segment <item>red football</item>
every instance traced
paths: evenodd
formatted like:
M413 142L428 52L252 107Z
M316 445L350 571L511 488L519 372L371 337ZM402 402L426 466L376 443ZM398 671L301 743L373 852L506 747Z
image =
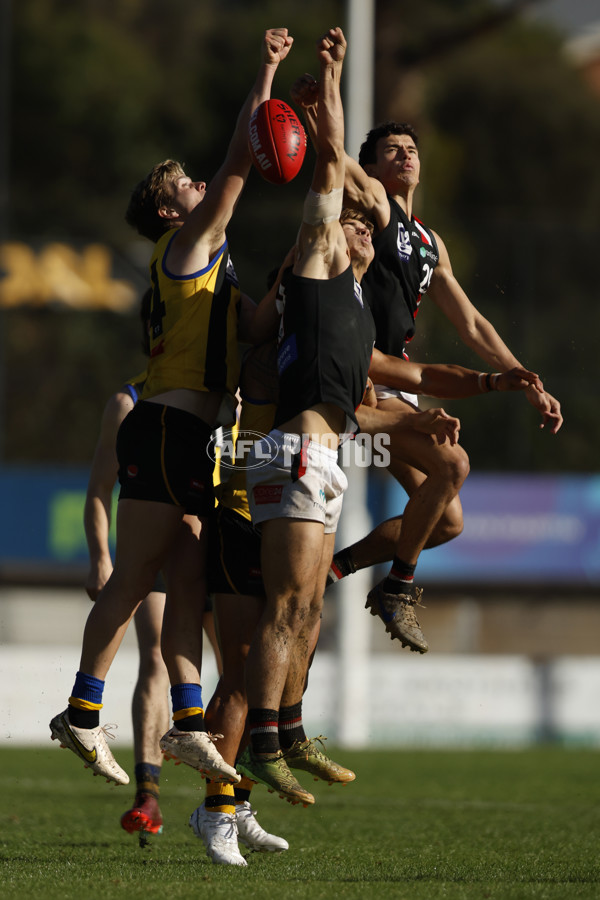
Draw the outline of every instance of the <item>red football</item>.
M306 150L306 134L300 121L289 105L283 101L269 98L256 108L249 122L249 145L253 163L264 179L273 184L283 184L291 181L298 173L302 165Z

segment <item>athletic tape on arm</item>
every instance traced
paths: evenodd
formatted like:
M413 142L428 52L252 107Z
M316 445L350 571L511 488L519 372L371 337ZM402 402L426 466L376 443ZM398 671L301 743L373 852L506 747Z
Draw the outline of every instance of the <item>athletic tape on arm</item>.
M304 203L303 216L303 222L312 226L318 226L338 220L341 214L343 197L343 188L334 189L327 194L322 194L309 190Z

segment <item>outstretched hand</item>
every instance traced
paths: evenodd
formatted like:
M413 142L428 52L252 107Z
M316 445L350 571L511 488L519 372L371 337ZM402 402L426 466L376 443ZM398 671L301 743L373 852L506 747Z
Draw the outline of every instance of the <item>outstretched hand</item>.
M458 443L460 428L460 422L458 418L450 416L441 408L436 408L420 412L415 414L412 420L413 429L419 432L435 436L439 445L444 444L447 439L452 447Z
M497 375L494 388L499 391L515 391L524 390L531 386L540 394L544 393L543 385L538 375L521 367L516 367Z
M263 59L266 64L276 66L286 58L293 43L293 37L289 36L287 28L275 28L266 30L263 41Z
M542 420L540 428L548 427L548 429L552 434L556 434L563 424L563 418L559 401L551 395L544 391L540 393L533 386L528 386L526 390L526 396L528 400L541 414Z

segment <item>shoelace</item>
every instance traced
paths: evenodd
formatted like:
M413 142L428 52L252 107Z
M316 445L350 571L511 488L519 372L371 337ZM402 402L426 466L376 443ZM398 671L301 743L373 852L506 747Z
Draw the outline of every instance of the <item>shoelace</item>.
M194 732L188 731L180 731L176 736L177 740L186 739L193 739ZM205 733L211 742L215 744L218 739L223 739L224 735L222 734L213 734L209 732L200 732Z
M413 605L423 607L421 608L426 608L422 602L423 589L419 587L415 587L415 595L413 599Z
M107 738L113 740L117 737L112 731L118 729L118 725L115 723L107 723L100 727L100 732ZM108 759L105 754L104 760L104 764L107 765L112 772L118 774L121 770L119 765L108 748L107 747L108 755Z
M237 836L237 828L235 820L235 815L231 816L221 815L218 820L211 823L213 829L219 829L219 834L222 834L228 840L232 839ZM224 835L222 829L224 828Z
M292 753L295 749L298 749L307 753L311 750L317 754L321 753L314 744L315 740L320 742L324 752L325 748L324 743L328 738L322 735L320 735L313 738L306 738L307 743L305 747L301 747L302 742L297 741L289 748L285 751L282 751L284 757L288 754Z
M235 816L236 820L241 819L244 823L246 828L253 825L260 829L259 824L255 821L257 814L251 807L241 807L239 810L236 808Z
M109 739L114 740L116 736L112 731L113 729L116 730L118 729L118 724L114 723L107 723L100 727L100 731Z

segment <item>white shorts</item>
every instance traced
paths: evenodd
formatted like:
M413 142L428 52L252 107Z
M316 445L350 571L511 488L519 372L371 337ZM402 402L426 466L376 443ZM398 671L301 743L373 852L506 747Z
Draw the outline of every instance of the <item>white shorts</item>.
M380 384L375 384L374 388L377 400L382 400L396 398L401 398L415 407L418 408L418 398L416 394L406 392Z
M320 522L324 525L324 533L335 533L341 512L343 495L348 485L347 478L337 462L337 452L300 436L273 429L267 438L258 441L250 451L246 471L246 488L253 525L277 518L294 518ZM268 455L270 459L266 464L262 463Z

